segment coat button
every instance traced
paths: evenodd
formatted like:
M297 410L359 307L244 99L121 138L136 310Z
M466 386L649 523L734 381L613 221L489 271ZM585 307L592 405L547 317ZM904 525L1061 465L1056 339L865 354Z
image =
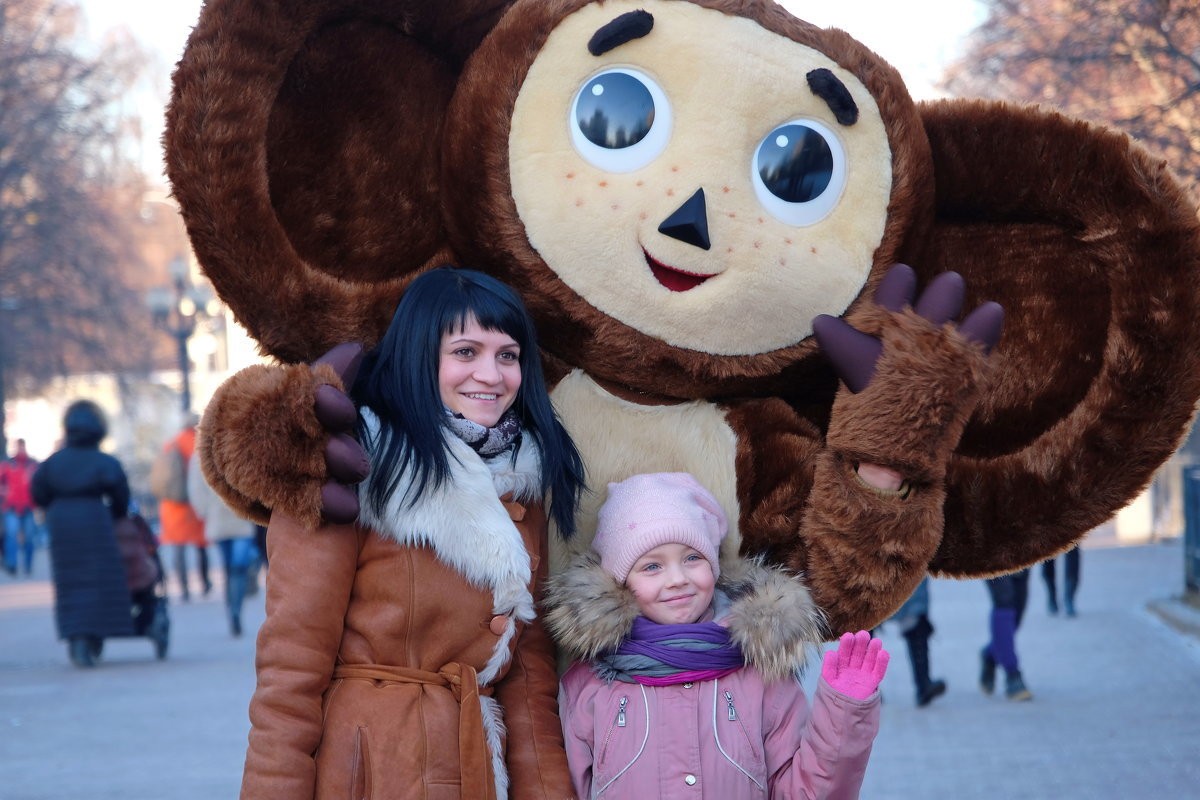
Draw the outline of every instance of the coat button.
M688 774L684 779L684 781L688 786L692 786L696 784L697 780L696 776L692 774Z
M497 615L492 618L489 625L489 629L494 635L499 636L503 635L507 629L509 617L505 615Z
M687 689L691 689L693 687L693 683L691 682L686 682L683 684L683 688Z

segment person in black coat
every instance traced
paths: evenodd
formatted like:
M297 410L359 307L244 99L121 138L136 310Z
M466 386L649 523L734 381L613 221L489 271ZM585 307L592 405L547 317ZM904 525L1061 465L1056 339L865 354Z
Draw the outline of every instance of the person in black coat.
M98 450L108 430L103 413L93 401L77 401L69 406L64 417L66 446L52 454L33 475L32 490L35 503L46 510L46 524L50 534L50 551L55 591L55 617L59 637L68 640L71 661L81 667L93 667L105 637L134 635L124 568L114 532L114 520L125 516L131 495L125 472L117 459Z

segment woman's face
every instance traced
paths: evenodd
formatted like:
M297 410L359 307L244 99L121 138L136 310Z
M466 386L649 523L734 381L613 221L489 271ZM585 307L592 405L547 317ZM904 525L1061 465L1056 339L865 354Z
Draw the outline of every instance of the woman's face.
M705 614L712 602L716 582L710 562L695 549L679 543L667 543L654 548L642 555L634 564L626 580L626 585L633 593L642 615L658 624L687 624L695 622Z
M519 344L510 336L500 331L483 329L473 317L469 317L462 329L449 332L442 337L439 359L439 385L442 402L449 410L485 427L494 426L515 401L522 379Z

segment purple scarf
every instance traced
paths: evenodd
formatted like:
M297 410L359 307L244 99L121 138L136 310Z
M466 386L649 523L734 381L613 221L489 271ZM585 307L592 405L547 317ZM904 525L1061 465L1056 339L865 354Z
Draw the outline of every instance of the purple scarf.
M615 680L652 686L662 686L718 678L740 669L744 664L744 658L739 646L733 642L728 629L714 622L666 625L658 624L639 616L634 621L630 635L614 650L599 656L592 665L598 677L610 682Z

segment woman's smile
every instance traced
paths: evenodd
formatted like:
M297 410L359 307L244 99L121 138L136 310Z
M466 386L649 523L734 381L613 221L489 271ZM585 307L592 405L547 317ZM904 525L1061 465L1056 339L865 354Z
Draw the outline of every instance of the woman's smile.
M521 347L506 332L483 329L473 317L469 317L461 330L447 332L442 339L439 360L439 386L442 402L450 411L485 427L493 427L515 401L522 379L519 357Z

